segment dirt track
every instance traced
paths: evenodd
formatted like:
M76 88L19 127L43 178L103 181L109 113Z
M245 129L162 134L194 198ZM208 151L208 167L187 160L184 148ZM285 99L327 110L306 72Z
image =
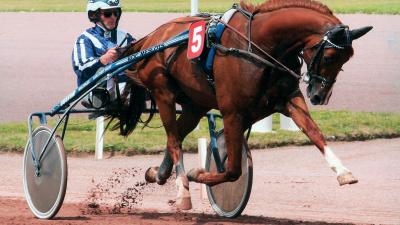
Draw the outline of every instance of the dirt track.
M153 224L176 223L193 224L197 223L240 224L246 223L257 224L296 224L302 221L310 222L323 221L328 223L387 224L400 224L400 165L397 161L400 157L400 139L346 143L335 143L331 146L344 163L361 180L356 185L339 187L333 173L326 164L317 149L311 146L301 147L288 147L273 149L252 151L254 163L254 184L251 196L243 217L236 220L226 220L215 217L207 201L200 199L199 185L191 184L191 193L194 208L186 213L177 213L168 202L174 199L175 191L172 181L161 187L154 185L145 185L139 189L140 195L135 197L137 201L131 203L130 213L108 214L107 208L98 215L88 215L88 194L93 193L93 189L109 189L97 202L103 207L113 208L115 204L121 202L121 196L138 182L143 181L143 172L148 166L160 164L162 156L115 157L100 161L89 158L80 158L68 157L69 177L65 203L54 222L46 221L42 224L111 224L135 223ZM0 159L2 183L0 185L0 221L8 223L18 223L41 224L39 220L33 218L25 202L21 201L23 197L21 168L22 157L18 155L1 154ZM197 155L189 154L184 156L186 170L197 166ZM120 182L111 188L109 182L117 177Z
M30 112L47 111L76 87L75 75L72 70L71 61L71 55L73 44L77 36L90 26L85 13L0 13L0 20L4 21L0 35L0 81L0 122L25 120ZM331 109L346 109L354 111L379 111L400 112L400 82L398 68L398 62L400 62L400 16L378 15L339 15L343 22L353 28L370 25L374 26L373 30L364 37L354 42L355 55L344 67L344 71L340 75L336 84L331 101L326 108ZM184 14L124 13L119 26L137 37L142 37L164 22Z
M136 179L142 179L141 171L151 165L158 165L162 156L137 156L130 158L116 157L102 161L95 161L90 158L69 158L69 184L67 192L66 202L55 221L39 221L33 218L24 201L22 191L21 156L4 154L0 156L1 173L0 196L0 223L18 224L105 224L144 223L148 224L181 223L191 224L198 223L210 223L295 224L301 221L318 221L352 223L400 224L400 166L398 162L400 145L400 139L348 143L334 143L333 147L344 162L360 178L360 183L352 186L339 187L332 173L314 147L291 147L275 149L271 151L254 151L255 179L252 195L243 216L235 221L215 218L206 200L199 200L199 185L191 185L194 209L186 213L175 213L167 202L174 198L175 191L172 183L162 188L149 185L142 190L143 199L133 206L134 211L130 213L111 215L104 213L96 216L83 214L88 193L95 185L99 184L123 170L137 170ZM47 110L75 88L75 78L71 68L70 58L72 45L77 35L90 25L86 20L86 15L82 13L0 13L0 19L5 22L0 33L0 60L3 64L0 68L0 122L25 120L30 112ZM383 111L400 112L400 84L397 65L400 60L400 16L354 15L341 15L342 21L352 27L374 25L374 31L354 43L355 56L344 68L335 87L334 93L328 108L333 109L347 109L355 111ZM158 25L183 14L171 14L125 13L120 26L138 38L148 33ZM126 182L120 186L116 196L106 196L104 204L111 204L118 199L118 193L138 181L124 177ZM197 164L196 155L186 155L187 169Z

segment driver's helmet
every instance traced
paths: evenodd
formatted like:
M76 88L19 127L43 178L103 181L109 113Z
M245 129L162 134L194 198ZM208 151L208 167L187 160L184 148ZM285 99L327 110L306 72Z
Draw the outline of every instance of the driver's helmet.
M86 10L88 14L88 17L90 21L95 23L100 21L100 17L99 12L100 9L112 9L114 8L119 9L120 12L118 17L118 21L121 15L121 5L119 0L89 0L87 5L87 9Z

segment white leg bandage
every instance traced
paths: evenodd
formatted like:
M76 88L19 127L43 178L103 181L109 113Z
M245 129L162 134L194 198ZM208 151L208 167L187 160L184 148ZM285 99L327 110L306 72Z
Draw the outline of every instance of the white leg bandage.
M343 165L341 161L333 152L328 146L325 146L324 149L324 155L325 159L330 167L338 176L349 172L349 170L345 167Z

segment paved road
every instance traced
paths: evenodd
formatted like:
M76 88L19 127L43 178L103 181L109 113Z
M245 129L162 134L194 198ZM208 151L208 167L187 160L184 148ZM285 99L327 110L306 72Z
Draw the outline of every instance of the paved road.
M73 44L77 36L90 25L84 13L0 13L0 19L3 23L0 32L0 122L25 120L30 112L48 110L75 88L75 76L71 67L71 53ZM338 79L330 105L324 108L333 109L347 109L355 111L375 111L400 112L400 85L398 67L400 60L400 16L378 15L339 15L343 22L354 28L369 25L373 25L375 29L366 36L354 43L355 56L344 68L345 72ZM141 37L155 29L159 25L173 18L184 15L183 14L125 13L120 23L120 27L137 37Z
M243 214L248 215L247 219L253 218L256 224L265 224L268 217L269 224L298 224L294 221L318 221L365 224L400 224L400 165L397 161L400 157L400 139L383 139L365 142L332 143L331 147L344 163L359 179L359 183L349 186L339 186L333 173L314 146L288 147L252 151L254 166L254 182L250 200ZM67 219L63 224L74 222L72 218L81 219L82 224L94 224L102 218L120 224L132 220L136 215L113 215L103 214L97 219L89 215L81 215L79 208L80 203L87 202L87 197L98 184L97 190L107 190L100 204L112 205L119 202L123 193L134 186L135 182L143 180L143 171L151 165L158 165L162 159L162 155L150 156L112 157L98 162L92 158L68 157L69 177L65 202L73 205L62 207L59 220ZM13 218L17 221L31 224L34 220L25 205L17 201L4 201L8 198L22 199L22 155L0 154L0 192L0 220L7 223ZM173 224L175 211L167 202L175 196L174 182L171 181L164 186L149 185L140 190L142 199L134 206L136 210L172 219ZM213 213L207 200L200 200L199 184L190 184L193 207L183 221L192 224L199 220L206 222L214 221L208 215ZM185 169L197 167L199 161L196 154L185 154ZM18 213L9 214L7 207L19 208ZM157 219L153 220L138 219L139 221L156 224ZM231 222L245 223L247 217Z

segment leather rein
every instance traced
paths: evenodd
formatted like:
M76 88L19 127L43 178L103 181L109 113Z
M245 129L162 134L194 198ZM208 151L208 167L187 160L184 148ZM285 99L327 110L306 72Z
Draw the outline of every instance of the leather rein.
M211 43L218 49L223 53L227 54L234 54L244 56L245 58L252 59L259 62L264 65L288 73L296 79L300 79L302 76L298 74L280 62L264 50L251 40L251 23L253 19L256 14L251 13L243 9L236 3L231 7L238 11L248 19L248 37L247 37L236 29L227 23L220 19L217 21L223 24L228 28L248 42L248 47L247 51L235 48L227 48L217 43ZM266 59L252 52L252 47L254 47L275 63L273 63Z
M222 53L240 55L246 58L255 60L266 66L288 73L296 79L303 77L292 70L276 59L251 40L251 23L255 15L243 9L235 3L233 7L248 19L248 32L247 37L229 24L219 19L217 20L249 43L247 51L235 48L227 48L217 43L212 43L212 45L219 49ZM348 46L351 46L352 41L350 35L348 26L340 24L332 28L326 32L318 43L312 47L303 49L303 51L309 49L317 48L317 50L312 57L311 62L308 66L306 76L305 74L304 82L309 83L312 78L321 82L323 86L327 85L333 85L337 80L331 80L324 77L319 74L320 69L319 66L323 55L324 49L330 48L343 49ZM346 39L345 43L341 45L333 43L331 40L336 33L341 30L345 30ZM252 46L270 59L273 63L266 59L252 52ZM304 58L302 54L300 54L301 61L303 62ZM316 67L315 71L313 73L314 67Z

